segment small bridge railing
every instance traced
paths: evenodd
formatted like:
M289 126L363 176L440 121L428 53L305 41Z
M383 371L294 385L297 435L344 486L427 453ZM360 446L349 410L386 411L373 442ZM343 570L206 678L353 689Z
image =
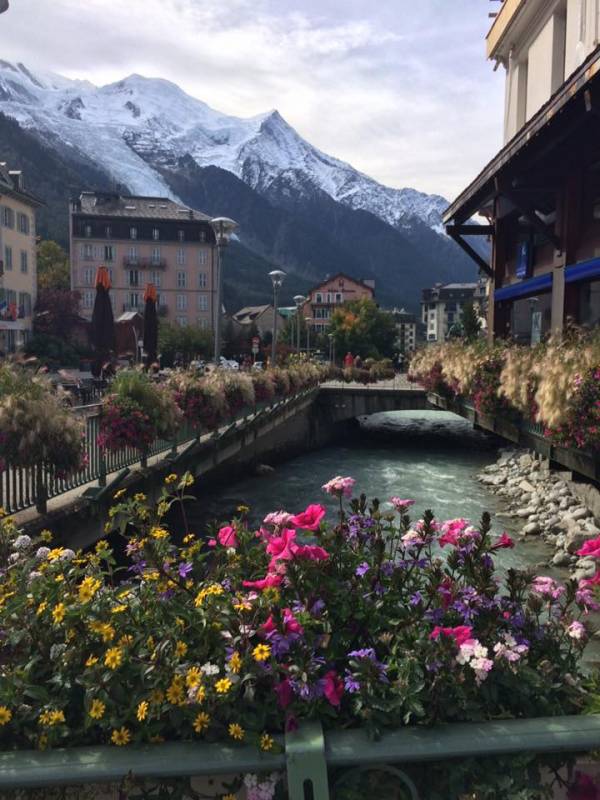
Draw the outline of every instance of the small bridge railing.
M212 430L199 430L186 422L178 430L172 440L156 439L145 453L136 448L130 447L112 451L101 448L98 443L98 435L100 431L100 405L76 408L73 412L85 417L85 451L87 455L87 464L83 469L67 476L59 475L55 469L40 465L25 468L8 465L0 472L0 508L11 515L37 505L39 513L45 513L48 500L97 481L99 486L106 486L107 475L132 466L146 467L148 458L170 453L176 454L181 446L203 438L218 435L220 431L235 425L240 428L249 423L262 412L274 412L287 406L313 390L304 390L296 395L266 403L260 403L245 409L238 415L230 418L221 428Z
M23 797L22 791L55 787L81 787L77 800L91 797L90 787L99 784L119 784L128 776L156 781L194 776L228 776L251 772L262 773L286 770L288 800L343 800L349 780L365 771L386 773L394 779L395 797L425 800L411 774L411 767L455 760L517 755L575 754L586 755L600 748L600 715L591 715L451 724L431 728L407 727L386 733L379 740L371 740L362 730L343 730L324 733L320 723L305 723L296 731L278 739L280 753L260 753L255 746L234 746L223 743L173 743L121 748L106 746L36 751L13 751L0 753L0 798ZM447 787L435 786L441 797ZM125 799L127 795L122 789L118 796Z

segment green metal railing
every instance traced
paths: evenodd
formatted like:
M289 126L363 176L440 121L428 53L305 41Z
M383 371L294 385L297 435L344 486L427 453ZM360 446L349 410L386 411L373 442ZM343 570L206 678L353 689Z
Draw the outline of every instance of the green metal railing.
M592 715L452 724L431 728L407 727L386 733L378 740L370 739L363 730L345 730L324 732L319 722L306 723L283 739L278 739L282 753L261 753L254 747L215 743L170 743L127 748L99 747L6 752L0 753L0 792L49 787L84 786L121 782L128 774L140 779L169 779L191 776L221 776L251 772L258 773L286 770L289 800L329 800L347 779L349 770L380 769L391 772L413 800L419 800L419 791L404 769L424 763L437 763L455 759L530 754L585 754L600 748L600 715Z
M202 436L218 435L234 426L241 427L250 423L264 413L273 414L297 400L311 393L313 389L307 389L283 400L275 400L269 403L260 403L251 408L246 408L218 430L199 430L186 422L181 425L172 439L156 439L144 453L132 447L111 451L100 448L98 441L100 426L100 405L81 407L76 412L85 417L85 446L88 462L84 469L63 477L53 469L41 465L25 468L7 465L0 472L0 507L11 514L36 506L41 514L47 511L47 500L96 481L100 487L106 486L106 476L136 465L145 468L149 458L171 453L176 454L180 446L200 440Z

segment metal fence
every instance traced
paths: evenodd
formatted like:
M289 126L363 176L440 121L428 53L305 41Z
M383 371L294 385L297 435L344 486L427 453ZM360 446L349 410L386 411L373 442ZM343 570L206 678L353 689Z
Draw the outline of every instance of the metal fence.
M198 430L185 421L171 440L156 439L145 453L134 447L123 448L116 451L108 451L98 445L98 436L100 429L100 405L75 408L73 412L85 417L85 449L87 456L87 464L83 469L66 476L58 474L56 470L40 465L25 468L8 465L0 472L0 508L11 515L36 505L40 513L45 513L47 501L72 490L97 481L100 486L105 486L107 475L135 465L147 467L147 459L171 452L175 454L180 446L200 438L202 434L216 433L217 431ZM259 404L251 408L247 408L227 422L226 427L253 419L262 411L271 411L282 405L282 400ZM307 393L303 391L283 401L284 406Z

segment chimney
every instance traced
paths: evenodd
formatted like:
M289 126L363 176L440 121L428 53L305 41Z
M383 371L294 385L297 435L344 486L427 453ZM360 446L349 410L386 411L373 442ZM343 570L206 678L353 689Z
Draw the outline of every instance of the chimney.
M12 180L15 190L19 191L23 191L24 189L23 175L21 171L11 170L9 174Z

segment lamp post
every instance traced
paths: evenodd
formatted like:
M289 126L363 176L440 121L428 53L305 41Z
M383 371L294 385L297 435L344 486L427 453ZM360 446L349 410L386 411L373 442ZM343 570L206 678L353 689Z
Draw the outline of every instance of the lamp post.
M305 318L306 328L306 344L307 356L311 355L310 354L310 324L312 321L312 319L308 317Z
M228 244L232 233L238 226L236 222L229 218L223 217L219 217L211 220L210 224L215 234L217 250L216 301L215 299L216 307L214 314L215 329L214 332L214 359L216 366L220 366L221 344L221 326L222 304L222 251Z
M334 335L330 333L328 336L329 340L330 348L329 352L330 364L334 364L335 360L334 355L335 357L334 346Z
M274 270L269 273L273 287L273 304L274 308L273 317L272 345L271 358L271 365L272 367L276 366L277 348L277 337L278 333L277 329L278 319L278 305L279 291L287 274L281 270Z
M297 352L300 353L301 344L300 341L300 311L302 307L306 301L305 297L301 295L296 295L293 299L296 306L297 314L296 312L297 326Z

